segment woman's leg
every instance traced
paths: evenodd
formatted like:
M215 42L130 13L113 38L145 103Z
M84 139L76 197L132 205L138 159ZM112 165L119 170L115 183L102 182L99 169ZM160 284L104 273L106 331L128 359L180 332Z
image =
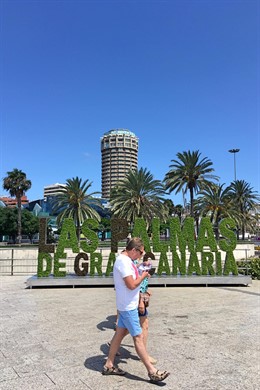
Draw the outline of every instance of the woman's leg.
M145 347L147 348L148 331L148 317L146 316L142 316L138 317L140 318L140 323L142 330L144 342Z
M148 334L149 325L149 321L147 316L141 316L139 317L140 321L140 324L142 329L143 339L146 350L147 350ZM149 357L150 363L155 364L157 363L157 360L153 358L153 357L149 355Z

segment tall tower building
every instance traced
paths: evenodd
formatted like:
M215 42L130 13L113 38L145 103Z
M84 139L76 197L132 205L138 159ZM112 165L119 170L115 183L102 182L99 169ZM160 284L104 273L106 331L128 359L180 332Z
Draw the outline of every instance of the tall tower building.
M111 190L116 184L120 180L124 178L130 169L137 169L138 161L138 139L133 132L126 129L114 129L105 133L101 140L102 166L102 197L109 199Z

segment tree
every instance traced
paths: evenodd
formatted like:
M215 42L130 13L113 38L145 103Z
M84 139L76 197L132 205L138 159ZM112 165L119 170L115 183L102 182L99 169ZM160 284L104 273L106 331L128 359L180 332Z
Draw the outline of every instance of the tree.
M125 218L130 224L134 222L136 218L143 218L149 226L153 218L156 217L166 221L168 210L164 203L164 199L163 197L165 193L163 185L159 180L155 180L152 174L145 168L141 168L140 170L130 170L124 179L120 180L114 189L112 190L110 200L111 211L113 216L119 218Z
M176 215L179 219L181 223L182 222L185 216L185 211L184 207L180 204L175 205L173 211L172 216L176 217Z
M168 199L164 200L164 205L168 210L168 216L171 217L174 213L175 207L173 201L171 199Z
M22 229L24 234L27 235L32 241L33 236L37 233L39 232L39 218L34 215L28 210L25 209L23 210L22 211L21 219L22 223Z
M240 214L239 218L238 225L242 232L242 239L245 240L245 232L246 226L250 226L250 212L252 217L251 221L253 225L255 222L255 217L253 217L252 213L255 212L257 207L260 200L259 194L256 193L250 185L246 181L242 180L233 181L229 187L229 192L228 192L232 199L234 205Z
M110 231L111 229L111 222L110 218L101 218L101 221L99 225L98 230L101 234L101 240L104 241L106 236L106 233Z
M22 210L21 202L22 196L24 196L25 192L29 190L31 187L31 181L26 178L26 174L20 170L16 168L11 171L7 172L8 177L7 175L3 180L3 188L8 191L9 191L11 197L15 197L17 201L18 215L17 225L18 231L17 240L18 238L18 244L21 245L21 236L22 232L21 227L21 208Z
M98 192L94 192L87 195L87 192L93 183L88 180L82 181L81 178L76 177L71 179L67 179L64 189L61 189L59 194L54 197L52 203L54 207L52 212L57 215L58 213L57 222L60 227L65 218L72 218L74 221L76 227L78 240L80 240L81 226L84 221L89 218L92 218L100 222L100 217L99 213L94 208L103 208L99 199L93 197L93 195L99 194Z
M165 236L165 240L167 237L167 232L169 229L170 224L169 222L169 218L174 217L178 217L180 221L181 222L182 222L184 215L184 210L183 206L179 204L175 206L172 200L170 199L166 199L164 202L164 206L166 207L167 211L167 217L168 217L166 222L161 222L160 227L160 232L161 236L163 233Z
M8 236L12 238L13 242L15 242L15 237L17 233L17 213L17 209L10 208L6 207L1 207L0 210L0 235L3 236Z
M12 238L13 243L15 243L15 237L17 233L17 224L18 208L10 208L6 207L4 208L0 208L0 235L7 235ZM39 219L35 216L29 211L24 208L21 213L21 220L22 230L25 235L29 236L30 239L32 239L33 235L39 232Z
M224 188L224 184L220 185L213 184L198 193L198 197L194 204L194 210L198 213L200 217L208 216L213 224L216 238L217 240L219 237L219 224L221 220L226 217L237 217L237 213L234 207L229 194L229 188Z
M166 190L169 190L170 192L175 191L175 194L179 193L183 188L185 193L189 190L190 198L190 215L193 216L194 214L194 194L203 189L212 183L212 180L218 180L217 176L211 174L214 170L212 167L212 162L206 157L200 160L201 153L197 150L198 151L190 151L181 153L177 153L178 160L171 160L173 164L170 165L170 170L166 174L164 179Z

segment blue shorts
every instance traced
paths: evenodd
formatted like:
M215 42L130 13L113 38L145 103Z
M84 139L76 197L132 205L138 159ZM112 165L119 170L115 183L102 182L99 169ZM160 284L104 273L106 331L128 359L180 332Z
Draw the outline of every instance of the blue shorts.
M124 328L128 330L131 336L134 337L139 335L143 332L141 328L137 309L133 309L135 310L125 311L119 311L119 317L117 326L120 328Z

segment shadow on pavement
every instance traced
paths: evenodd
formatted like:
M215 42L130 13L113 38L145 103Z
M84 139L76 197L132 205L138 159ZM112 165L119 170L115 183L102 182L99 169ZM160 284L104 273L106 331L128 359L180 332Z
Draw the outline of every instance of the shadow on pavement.
M260 294L255 292L246 291L243 289L239 290L241 289L237 289L232 287L229 288L225 287L217 287L220 289L226 290L228 291L237 292L245 294L253 295L258 296L260 296Z
M116 356L116 357L115 361L117 365L119 362L124 363L126 359L139 360L141 359L135 354L137 353L133 354L127 349L124 347L132 348L134 351L135 352L134 346L133 345L121 344L119 351L120 355L121 356ZM100 347L100 349L107 358L109 350L109 345L107 344L102 344Z
M101 373L106 360L103 354L98 356L95 356L87 358L84 363L85 368L95 371L99 371L101 376L102 375ZM126 372L126 375L122 377L123 379L123 377L127 379L142 382L146 382L152 384L154 384L148 379L147 379L131 374L128 372ZM161 387L165 386L167 384L163 382L158 382L160 383L155 383L154 385ZM126 363L125 361L120 359L120 363ZM125 370L125 367L122 368ZM116 365L118 364L116 361Z
M102 331L105 331L107 329L112 329L114 330L116 319L116 315L111 315L107 317L106 316L106 320L101 322L97 324L97 328Z

